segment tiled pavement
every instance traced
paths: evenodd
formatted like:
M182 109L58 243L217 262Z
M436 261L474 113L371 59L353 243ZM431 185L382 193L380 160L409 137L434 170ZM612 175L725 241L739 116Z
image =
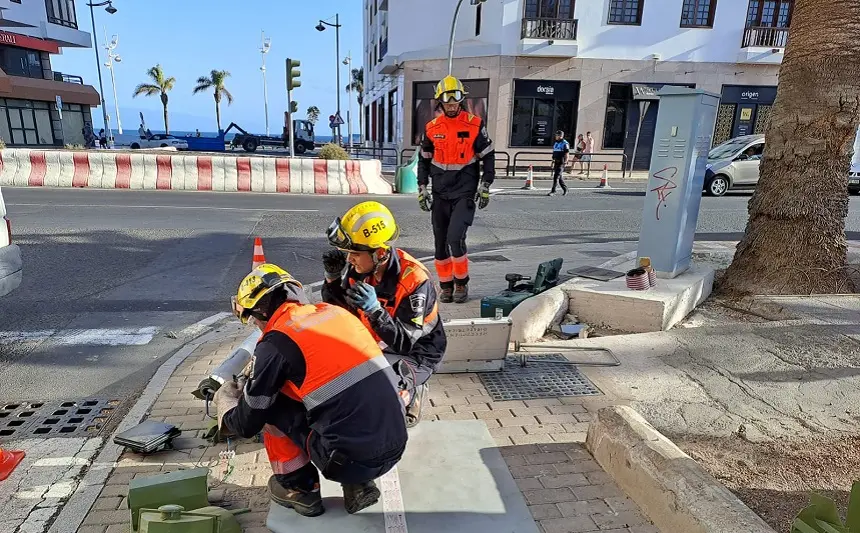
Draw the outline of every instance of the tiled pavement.
M569 398L529 401L493 402L475 374L434 376L431 386L431 401L424 424L436 420L484 420L496 441L536 521L544 533L574 533L596 531L611 533L657 533L656 529L642 516L634 503L626 497L594 461L583 445L588 423L596 409L612 403L607 397ZM230 508L249 507L253 512L237 516L247 533L263 533L269 504L266 483L271 473L262 444L242 443L236 449L236 456L228 463L218 456L227 446L211 446L200 437L207 425L203 403L189 395L199 380L227 356L248 333L204 344L178 368L153 406L148 418L172 423L184 431L176 441L176 450L143 457L128 452L122 455L103 490L85 519L78 533L125 533L128 529L127 493L129 480L137 477L201 466L210 467L210 499L215 504Z

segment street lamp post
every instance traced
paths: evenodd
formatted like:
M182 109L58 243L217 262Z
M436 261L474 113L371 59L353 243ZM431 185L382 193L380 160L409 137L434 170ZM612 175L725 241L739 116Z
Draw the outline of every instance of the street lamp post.
M94 46L95 51L102 109L105 128L110 138L112 138L112 134L109 125L109 120L106 107L101 69L101 62L99 54L94 15L94 8L106 6L105 9L109 14L114 14L118 11L112 4L112 0L108 0L98 3L86 3L90 7Z
M336 34L336 72L337 94L337 117L341 117L341 111L340 86L341 82L340 77L340 65L339 40L339 30L341 26L339 23L339 14L335 14L335 24L320 20L316 28L320 32L325 31L326 26L335 28ZM342 144L342 137L340 131L340 124L338 124L336 134L337 138L336 141L338 144Z
M114 67L114 62L119 63L122 61L121 57L113 52L118 45L118 36L114 35L112 39L105 47L107 51L108 59L105 65L109 70L111 74L112 87L114 99L117 123L118 132L121 136L123 133L121 122L120 111L118 105L118 101L115 78ZM105 39L107 42L107 38L105 35Z
M265 61L266 55L270 50L271 44L271 39L265 37L265 33L262 31L262 43L261 48L262 64L261 68L263 80L264 100L266 136L270 134L268 105L268 98L266 74L266 65Z
M351 149L353 145L353 133L351 119L351 114L353 101L352 90L348 91L349 97L349 103L347 111L347 119L348 131L349 145ZM352 70L351 65L351 51L348 56L343 60L343 64L347 66L347 76L351 81L351 74ZM353 85L350 83L350 88Z
M460 10L464 0L459 0L454 13L451 30L449 44L449 52L448 75L452 75L453 67L453 50L454 46L455 32ZM470 5L476 6L487 1L485 0L470 0Z

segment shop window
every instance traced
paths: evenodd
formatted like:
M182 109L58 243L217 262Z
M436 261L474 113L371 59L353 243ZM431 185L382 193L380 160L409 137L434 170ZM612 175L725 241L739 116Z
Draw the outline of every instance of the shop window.
M641 25L644 0L610 0L608 23L612 24L635 25Z
M376 137L380 144L385 142L385 103L384 99L380 98L377 108L379 115L377 124L378 126L378 131Z
M394 142L395 125L395 121L397 106L397 90L395 89L388 94L388 105L389 109L388 118L388 123L387 142L391 143Z
M681 27L704 27L708 28L713 27L713 23L717 0L684 0L682 8L681 23Z
M0 65L7 75L43 79L43 72L40 57L38 52L15 47L0 46Z
M412 145L419 145L426 125L431 120L442 113L441 106L435 98L435 89L437 81L415 82L413 86L412 131ZM462 80L468 94L463 104L466 111L478 116L486 124L487 119L489 96L489 80L483 79L476 80Z
M370 111L370 106L364 106L364 140L371 140L370 129L371 121L370 116L371 118Z
M11 145L54 145L54 137L50 113L46 108L42 108L42 102L36 102L39 106L34 106L34 102L30 101L10 99L6 101L7 105L5 108L0 108L0 135L3 135L5 141Z
M563 130L571 143L576 137L575 132L578 104L579 86L578 82L544 80L515 80L513 113L511 123L510 146L523 147L548 147L552 145L555 130Z
M623 149L626 136L627 116L627 109L628 101L632 98L631 89L629 84L624 84L610 83L606 114L604 124L603 149Z

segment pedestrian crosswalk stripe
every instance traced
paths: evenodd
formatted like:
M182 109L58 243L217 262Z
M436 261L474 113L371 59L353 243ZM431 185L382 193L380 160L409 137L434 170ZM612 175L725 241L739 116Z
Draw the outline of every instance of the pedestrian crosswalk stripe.
M144 327L142 328L95 329L81 329L26 331L0 332L0 345L13 343L46 342L54 345L127 346L140 346L149 344L160 328L154 327Z

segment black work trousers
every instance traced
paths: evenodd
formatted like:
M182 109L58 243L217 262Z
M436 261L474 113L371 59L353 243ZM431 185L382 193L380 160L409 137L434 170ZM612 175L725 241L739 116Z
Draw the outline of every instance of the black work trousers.
M458 258L467 255L466 236L468 229L472 224L475 216L476 206L474 199L470 197L465 197L452 200L446 200L434 195L431 215L435 242L435 260L445 260L452 256Z
M567 192L567 187L563 177L563 173L564 165L562 161L554 160L552 168L553 182L551 192L555 193L557 186L561 186L562 191Z

